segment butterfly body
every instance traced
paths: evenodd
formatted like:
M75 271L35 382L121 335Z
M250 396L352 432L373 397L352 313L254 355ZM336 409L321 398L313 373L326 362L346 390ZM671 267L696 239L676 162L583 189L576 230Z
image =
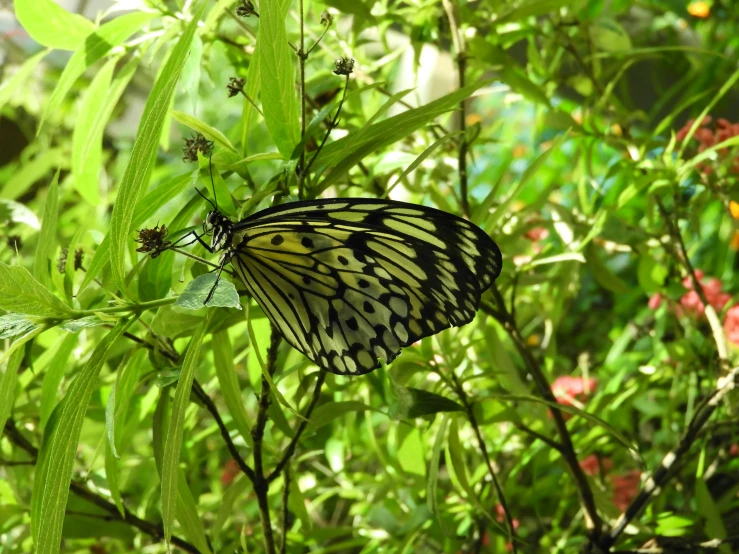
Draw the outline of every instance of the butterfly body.
M483 293L500 273L502 263L499 248L483 231L468 221L439 210L400 202L368 199L331 199L295 202L266 209L235 223L215 210L207 215L205 227L212 236L209 251L223 251L222 265L229 261L253 297L288 342L322 368L337 374L365 374L393 360L404 346L449 327L464 325L473 319Z

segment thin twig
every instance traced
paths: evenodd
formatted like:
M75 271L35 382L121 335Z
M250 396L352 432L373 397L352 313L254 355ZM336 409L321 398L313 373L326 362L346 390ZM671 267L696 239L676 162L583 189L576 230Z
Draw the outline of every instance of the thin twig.
M326 376L326 372L322 369L318 374L311 401L305 413L304 418L300 423L285 451L282 457L272 472L267 478L267 482L270 483L279 477L280 473L286 466L294 454L296 448L300 438L309 423L309 419L320 398L320 392Z
M679 228L676 221L672 218L659 198L656 198L656 203L661 216L667 226L668 232L673 241L677 244L677 250L673 245L667 249L677 261L686 271L695 291L703 305L705 310L713 309L706 296L704 289L697 276L694 268L689 258L686 246ZM722 362L726 362L728 355L725 344L719 340L715 340L717 349L718 356ZM709 319L712 330L715 324Z
M240 92L260 115L260 116L264 117L264 115L262 111L252 98L242 89L241 88Z
M304 176L307 176L313 164L319 155L327 141L333 129L338 125L338 121L347 92L349 81L349 75L346 75L345 85L341 99L336 112L326 133L319 147L305 169Z
M230 434L223 421L214 403L196 379L193 379L192 391L195 395L203 404L215 420L223 439L232 458L244 474L254 483L256 477L254 471L245 461L240 455L236 446L232 440Z
M497 476L478 423L468 397L461 384L456 374L452 370L451 375L451 380L456 393L462 403L469 421L474 431L480 450L483 455L499 501L504 513L508 530L510 543L512 547L513 554L517 554L516 535L513 520L508 504Z
M449 22L452 39L456 54L458 77L458 89L466 87L466 55L464 38L460 29L460 16L459 7L456 0L442 0L443 5ZM459 141L458 168L460 183L460 198L462 210L465 216L470 217L470 210L468 198L468 178L467 167L468 143L466 133L466 100L460 100L459 118L459 128L461 132Z
M677 446L664 457L660 465L645 482L643 488L627 509L620 516L609 532L603 536L597 546L607 552L615 543L627 526L665 486L677 467L683 462L682 458L694 443L700 431L710 418L728 392L737 388L737 381L739 377L739 367L735 367L727 376L718 379L716 388L696 409L695 413Z
M300 48L297 53L299 61L300 85L301 119L301 139L305 136L306 130L306 94L305 67L307 58L310 52L305 51L304 7L304 0L300 0L299 5L300 39ZM307 171L304 171L305 165L305 148L302 148L300 155L297 174L298 186L298 199L303 201L304 195L304 181L307 175Z
M110 520L123 522L150 536L160 542L164 541L164 530L162 526L139 518L124 507L123 517L115 505L89 489L83 484L73 481L70 484L70 489L73 493L106 511L109 515ZM29 442L18 430L13 420L9 419L5 424L4 433L12 443L28 453L35 459L38 457L38 449ZM176 536L171 536L170 543L190 553L199 554L199 550L192 544Z
M550 402L552 418L559 435L561 448L559 451L569 470L574 480L580 496L582 506L586 516L586 523L591 532L593 540L597 541L602 533L602 521L597 511L593 494L586 477L578 462L573 443L561 411L555 407L557 403L546 378L537 360L531 353L516 324L512 319L506 307L505 302L497 287L494 283L491 289L496 301L498 310L494 316L505 329L524 360L542 398ZM483 305L483 310L490 313L487 306Z
M280 549L280 554L286 554L287 536L289 528L289 512L288 508L289 496L289 489L291 476L289 467L287 467L284 473L285 475L282 501L283 507L283 513L282 515L283 525Z
M254 446L254 478L253 483L254 491L258 501L261 522L263 529L265 548L266 554L275 554L275 545L268 500L269 482L265 477L263 463L263 441L266 424L268 420L268 410L270 403L270 385L263 374L256 423L252 430L252 435ZM272 326L270 346L267 357L267 371L271 377L275 372L278 347L281 339L281 335L275 326Z
M205 407L215 420L220 432L230 454L239 467L253 483L254 480L254 471L246 463L239 453L221 416L215 404L196 379L194 379L191 392ZM124 333L124 336L149 349L155 350L155 346L147 341L128 333ZM160 353L176 364L180 359L173 354L165 351Z

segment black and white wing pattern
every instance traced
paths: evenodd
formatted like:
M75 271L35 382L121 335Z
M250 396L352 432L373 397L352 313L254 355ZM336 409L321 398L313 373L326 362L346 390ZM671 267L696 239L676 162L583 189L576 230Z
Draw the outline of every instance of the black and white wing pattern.
M482 294L501 272L502 259L499 247L480 228L461 218L436 209L395 201L364 199L330 199L290 203L263 210L233 225L231 239L231 263L253 297L289 343L321 367L336 374L355 375L367 373L379 367L379 361L391 362L403 347L446 328L467 324L474 318Z

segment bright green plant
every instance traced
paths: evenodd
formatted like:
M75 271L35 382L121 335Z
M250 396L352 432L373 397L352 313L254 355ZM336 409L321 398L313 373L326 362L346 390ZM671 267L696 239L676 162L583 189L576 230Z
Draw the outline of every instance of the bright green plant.
M739 144L736 60L738 8L729 2L688 7L668 2L345 0L146 0L127 13L112 12L94 23L47 0L15 0L15 17L41 50L29 52L6 36L8 63L0 87L0 124L9 140L0 170L0 234L0 341L0 548L2 552L299 552L606 552L650 546L735 550L739 454L734 399L739 322L736 294ZM467 218L495 238L504 255L504 272L484 298L476 320L409 346L393 363L361 378L323 373L273 333L265 316L236 279L219 286L211 308L201 304L215 278L203 247L159 249L200 225L210 207L197 187L235 221L275 203L322 197L386 197L436 207Z

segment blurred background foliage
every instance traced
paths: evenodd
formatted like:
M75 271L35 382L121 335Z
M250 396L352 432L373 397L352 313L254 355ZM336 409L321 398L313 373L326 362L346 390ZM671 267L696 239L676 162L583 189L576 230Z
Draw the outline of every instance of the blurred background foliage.
M732 396L705 403L738 358L739 140L739 4L731 1L623 0L304 0L305 45L313 48L305 61L306 157L312 159L347 87L337 126L302 184L307 196L388 196L463 214L488 232L502 248L505 268L474 322L410 346L387 368L356 379L324 375L285 343L276 350L275 386L261 449L267 475L281 459L287 462L266 491L256 492L226 444L252 465L262 384L261 362L270 347L270 326L257 306L242 296L241 306L192 310L173 299L209 267L169 251L154 259L136 253L135 230L165 224L173 236L199 227L209 207L193 188L208 188L207 141L213 141L213 165L221 210L234 218L297 197L300 129L300 0L262 0L253 6L237 1L145 0L61 7L50 0L18 0L3 13L0 94L0 291L2 354L0 369L0 552L166 552L164 534L174 532L173 547L195 552L267 552L259 495L266 494L277 549L289 552L530 552L619 551L735 551L739 546L739 428ZM626 511L671 450L677 458L638 514ZM332 73L341 56L357 62L349 78ZM265 45L291 64L266 67ZM558 427L551 399L565 409L566 438Z

